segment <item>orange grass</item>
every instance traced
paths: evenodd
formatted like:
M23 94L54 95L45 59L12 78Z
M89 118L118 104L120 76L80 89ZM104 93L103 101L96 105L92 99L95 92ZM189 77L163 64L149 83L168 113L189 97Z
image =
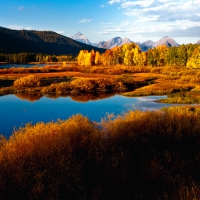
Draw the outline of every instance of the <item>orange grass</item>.
M66 89L67 86L65 82L80 79L77 83L82 81L82 83L87 82L89 83L87 90L83 90L82 93L92 93L97 92L95 84L99 79L103 80L107 80L107 82L115 82L115 87L108 89L110 84L107 85L107 89L102 88L101 92L118 93L125 91L124 95L129 96L156 95L164 95L178 92L194 90L194 92L198 92L200 85L200 74L199 70L189 69L181 67L153 67L147 66L143 67L118 65L114 66L79 66L74 63L67 66L52 66L41 68L35 67L31 69L27 68L21 69L7 69L17 72L12 74L1 74L0 78L5 81L1 81L5 86L9 86L8 84L12 84L11 80L15 80L29 75L33 75L43 81L39 83L40 87L24 88L10 86L10 87L2 87L0 90L1 95L12 93L20 93L24 92L33 93L42 91L43 94L48 95L51 93L57 93L61 95L66 94L64 95L72 93L73 95L82 94L79 86L73 83L71 89ZM27 70L32 71L31 73L27 74ZM4 82L9 79L11 82ZM33 73L35 69L37 73ZM127 80L132 78L132 81Z
M199 199L200 195L199 191L200 185L200 132L200 107L177 107L154 111L143 112L141 111L131 111L123 116L119 116L113 119L110 115L99 124L89 121L89 119L80 115L73 116L65 121L52 122L45 124L41 122L35 125L27 124L25 128L22 128L14 132L12 136L7 140L1 137L0 142L0 199L117 199Z

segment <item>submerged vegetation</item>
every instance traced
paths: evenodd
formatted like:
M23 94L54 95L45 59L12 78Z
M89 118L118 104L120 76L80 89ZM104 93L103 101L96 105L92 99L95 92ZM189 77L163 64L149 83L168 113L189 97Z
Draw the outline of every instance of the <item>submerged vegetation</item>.
M51 122L46 124L42 123L38 123L35 125L27 124L26 127L16 130L10 138L6 139L2 136L0 142L0 198L3 199L28 199L122 199L194 199L196 200L200 198L200 136L199 132L200 128L200 109L197 107L177 107L154 111L131 111L123 116L119 116L114 119L110 116L99 123L92 122L87 118L80 115L73 116L65 121Z

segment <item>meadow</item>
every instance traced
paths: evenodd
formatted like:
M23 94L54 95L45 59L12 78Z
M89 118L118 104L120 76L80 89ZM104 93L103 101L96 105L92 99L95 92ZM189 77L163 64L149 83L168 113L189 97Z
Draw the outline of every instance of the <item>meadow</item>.
M169 95L168 99L163 100L162 102L169 103L199 103L200 85L200 71L197 69L191 69L180 67L171 67L131 66L118 65L114 66L79 66L74 62L67 66L54 66L44 67L22 68L0 69L0 95L13 94L32 94L50 96L67 96L65 95L77 96L82 95L99 96L107 94L121 94L127 96L138 96L161 95Z

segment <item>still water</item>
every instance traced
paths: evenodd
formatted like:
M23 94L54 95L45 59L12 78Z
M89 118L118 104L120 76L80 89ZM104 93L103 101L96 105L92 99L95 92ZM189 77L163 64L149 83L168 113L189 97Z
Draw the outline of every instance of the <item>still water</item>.
M99 122L102 118L106 117L107 113L112 113L115 115L122 115L127 112L131 109L148 110L152 110L159 109L163 107L168 107L173 105L154 102L154 101L167 97L165 96L159 96L137 97L126 97L118 95L108 98L97 100L92 100L85 102L78 102L73 100L69 97L59 97L58 99L54 99L43 97L37 101L32 102L18 98L14 95L7 95L0 97L0 134L6 135L6 137L10 136L14 128L18 129L19 127L24 125L29 122L35 123L41 121L47 122L51 121L55 121L58 119L64 120L75 114L80 113L85 116L87 116L90 120Z
M56 64L0 64L0 69L3 68L30 68L35 66L39 67L52 66L57 65L55 66L59 65L63 65L59 63L54 63Z

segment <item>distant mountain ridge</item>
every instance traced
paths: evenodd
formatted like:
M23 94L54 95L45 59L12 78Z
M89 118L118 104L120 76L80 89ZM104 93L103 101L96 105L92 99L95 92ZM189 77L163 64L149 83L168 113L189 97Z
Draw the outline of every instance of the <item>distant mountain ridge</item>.
M154 42L151 40L147 40L147 41L140 43L141 42L136 42L140 47L142 51L146 51L151 48L152 48L155 42Z
M105 49L99 48L79 42L76 41L68 37L66 37L55 32L51 31L46 31L24 30L14 30L6 28L0 27L0 53L19 53L23 52L30 53L35 53L54 54L58 55L65 54L71 54L76 55L83 49L90 51L93 49L102 53L106 50Z
M114 37L116 38L113 38L106 42L107 41L100 42L97 44L95 44L96 47L101 48L110 49L116 46L120 46L124 44L130 43L131 41L130 39L126 38L123 39L119 37Z
M169 47L176 46L181 46L172 38L167 37L169 36L165 36L156 42L151 41L153 40L148 40L144 42L136 42L132 41L128 38L126 38L122 39L122 38L118 36L110 39L111 40L105 41L101 41L98 43L91 43L89 40L86 36L79 32L72 37L72 38L76 40L87 44L87 41L89 41L90 43L88 43L96 47L101 48L110 49L116 46L120 46L124 44L129 44L127 43L133 42L139 45L142 51L147 51L148 49L162 45L164 45L164 44ZM196 43L199 44L200 44L200 40Z
M153 47L156 47L164 44L169 47L174 46L180 46L174 39L170 38L167 36L166 36L162 38L153 44Z
M92 45L92 44L84 34L83 34L79 31L78 33L73 36L71 36L72 39L77 41L80 42L90 45Z

